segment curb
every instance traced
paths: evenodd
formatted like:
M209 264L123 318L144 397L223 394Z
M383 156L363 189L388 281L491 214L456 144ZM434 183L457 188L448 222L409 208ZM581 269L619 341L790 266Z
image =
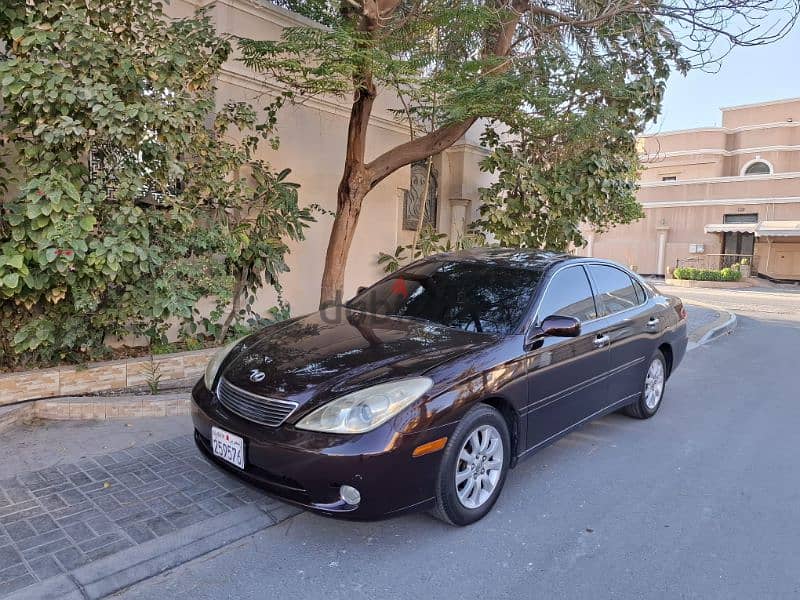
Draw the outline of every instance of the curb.
M721 336L729 333L735 330L738 324L736 315L732 312L710 304L692 300L684 300L684 303L712 310L719 313L719 317L712 323L701 328L690 336L688 350L693 350Z
M3 600L32 600L44 598L61 598L65 600L93 600L103 598L194 559L283 521L303 511L286 505L269 509L262 505L249 505L186 528L167 536L130 548L28 587L6 596Z
M4 406L0 405L0 433L27 420L38 419L49 421L95 421L152 417L184 416L190 414L190 390L154 395L124 395L64 397L24 401L20 403Z

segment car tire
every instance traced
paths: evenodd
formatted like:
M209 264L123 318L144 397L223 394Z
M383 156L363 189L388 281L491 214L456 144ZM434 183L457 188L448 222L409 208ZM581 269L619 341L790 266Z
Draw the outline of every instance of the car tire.
M663 398L667 376L666 361L661 351L657 351L648 364L648 368L645 374L641 392L637 401L623 409L628 416L639 419L647 419L652 417L659 411Z
M436 507L433 513L436 517L452 525L464 526L478 521L490 511L499 496L509 469L511 454L510 436L506 421L500 413L490 406L482 404L470 410L461 421L445 447L436 482ZM463 460L464 456L475 456L475 460L467 461ZM472 452L477 441L478 452ZM491 469L492 464L497 465L500 469ZM503 456L498 456L497 445ZM483 448L483 440L488 440Z

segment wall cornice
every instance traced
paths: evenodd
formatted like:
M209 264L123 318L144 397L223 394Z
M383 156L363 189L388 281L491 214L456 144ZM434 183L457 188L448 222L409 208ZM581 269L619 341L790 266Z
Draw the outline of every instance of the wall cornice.
M775 145L771 146L752 147L728 150L717 148L707 148L659 152L652 154L642 153L638 156L650 165L659 159L666 158L688 156L697 156L710 154L728 157L752 153L779 152L787 152L800 151L800 145Z
M248 14L269 20L284 27L291 27L304 26L325 29L323 25L299 14L278 6L266 0L261 1L257 0L183 0L188 3L201 8L211 5L221 5L237 9Z
M792 128L800 126L799 122L780 121L771 123L748 125L732 128L711 126L667 131L663 132L641 135L638 139L653 139L690 133L709 133L707 132L728 134L761 129L784 128Z
M724 107L719 108L722 112L743 109L747 109L759 107L770 106L799 102L800 102L800 97L795 97L793 98L789 98L760 102Z
M701 206L749 205L782 204L800 203L800 196L788 196L786 197L733 198L729 199L706 199L658 202L660 201L640 202L643 209L682 207Z
M800 178L800 172L786 172L761 175L746 175L692 179L662 182L645 182L638 184L642 188L650 188L671 187L702 184L728 183L760 181L768 181Z
M492 153L489 149L480 145L464 141L460 141L445 150L445 152L462 152L475 154L484 157L488 156Z
M225 83L263 94L275 96L285 88L276 83L258 79L244 69L238 70L229 63L222 67L218 80ZM350 115L349 107L337 103L330 99L322 97L306 98L300 105L348 119ZM370 127L375 127L407 136L409 132L408 127L404 126L396 121L373 113L370 119Z

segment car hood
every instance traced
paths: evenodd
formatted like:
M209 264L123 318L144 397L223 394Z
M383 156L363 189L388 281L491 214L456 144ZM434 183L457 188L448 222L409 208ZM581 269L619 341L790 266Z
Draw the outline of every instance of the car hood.
M318 405L355 390L389 380L420 375L439 364L497 341L496 336L468 332L419 321L378 316L338 307L329 309L269 327L245 339L223 371L225 379L243 389L264 396L295 401L302 405L309 404ZM254 369L265 374L261 381L252 381Z

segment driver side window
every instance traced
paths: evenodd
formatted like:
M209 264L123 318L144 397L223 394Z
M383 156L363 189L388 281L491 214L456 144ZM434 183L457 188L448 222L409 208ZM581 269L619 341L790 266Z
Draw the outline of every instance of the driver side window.
M552 278L538 309L538 323L548 316L557 315L576 318L582 322L588 321L597 318L597 313L593 295L586 273L581 266L567 267L560 271Z

